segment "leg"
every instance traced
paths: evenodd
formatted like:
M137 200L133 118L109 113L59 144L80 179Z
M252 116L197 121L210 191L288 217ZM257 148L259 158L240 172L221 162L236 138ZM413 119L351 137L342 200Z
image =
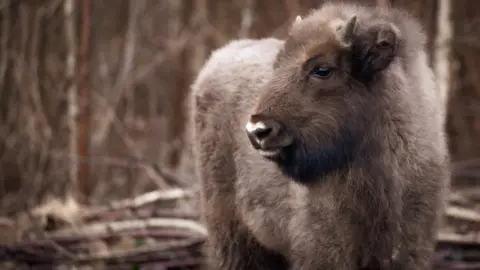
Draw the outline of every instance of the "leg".
M394 270L416 270L431 269L432 258L435 250L436 239L438 223L438 216L437 205L421 199L423 195L418 195L416 196L412 194L410 200L405 206L404 220L402 226L402 233L401 246L398 258L397 257Z
M208 254L208 270L267 270L272 269L287 270L287 262L279 255L269 252L257 244L255 240L251 240L247 243L247 238L239 237L236 239L230 239L230 242L222 241L222 243L215 241L216 243L208 247L209 251Z
M339 269L346 270L353 270L357 269L357 263L355 259L350 258L347 256L342 256L345 254L335 254L331 253L327 254L321 254L317 251L313 251L311 252L306 252L302 254L299 253L292 259L291 270L314 270L318 269L327 270L335 270Z
M286 260L280 255L270 251L261 246L247 231L241 228L241 225L231 220L225 219L226 215L222 215L224 219L220 222L210 223L209 230L209 236L206 247L207 253L207 270L266 270L273 269L284 270L288 269Z
M448 188L450 174L445 164L431 162L425 170L424 175L414 180L414 187L409 190L404 196L404 206L402 228L402 236L400 250L395 270L415 270L432 269L432 259L435 251L438 229L443 218L445 195Z
M328 225L326 221L323 225L326 225L321 232L313 233L301 233L304 232L308 232L308 230L303 230L295 237L295 241L292 246L291 255L291 270L315 270L319 269L326 270L335 270L339 269L344 270L357 270L357 259L354 255L354 243L347 241L344 242L342 238L334 229L324 230ZM343 244L349 242L346 246Z
M232 155L228 146L220 147L216 145L220 141L213 139L202 144L203 150L199 156L199 171L202 184L201 205L202 215L208 231L208 237L206 245L207 265L206 269L211 270L267 270L271 269L286 270L288 265L283 257L267 250L258 243L238 219L236 214L235 191L234 185L236 172Z

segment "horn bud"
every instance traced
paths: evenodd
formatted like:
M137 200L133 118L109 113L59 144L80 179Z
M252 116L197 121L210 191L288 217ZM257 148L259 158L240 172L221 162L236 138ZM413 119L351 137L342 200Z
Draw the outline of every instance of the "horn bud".
M302 17L299 15L297 15L295 19L294 24L298 23L302 21Z
M297 25L303 20L301 16L299 15L298 14L292 24L291 28L293 28Z
M332 21L331 26L335 32L337 36L339 41L346 47L352 46L351 45L357 23L357 16L353 15L349 20L345 22L344 20L336 20Z

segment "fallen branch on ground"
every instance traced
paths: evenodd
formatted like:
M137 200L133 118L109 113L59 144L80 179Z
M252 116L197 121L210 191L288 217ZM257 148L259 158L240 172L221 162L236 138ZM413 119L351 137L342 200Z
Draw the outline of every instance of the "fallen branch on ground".
M65 201L53 200L32 210L30 215L20 215L14 220L0 217L0 261L8 261L15 264L9 268L20 269L19 265L27 263L31 266L41 266L49 270L60 265L92 265L108 269L117 269L139 265L148 269L195 269L203 262L202 245L207 236L207 231L198 221L198 213L187 212L172 206L172 202L191 198L194 192L176 188L172 189L152 191L136 197L113 202L103 206L83 207L69 197ZM474 251L480 248L480 216L476 209L456 205L452 201L445 211L447 226L438 233L439 242L435 269L474 269L480 262L480 253ZM458 250L462 250L462 258L458 259ZM36 220L29 222L26 216ZM467 199L461 194L456 195Z
M184 200L193 196L191 191L176 188L149 192L136 197L110 203L104 206L84 207L69 198L64 202L54 199L32 210L27 214L19 214L16 219L0 218L3 232L0 236L0 267L2 267L1 261L6 261L18 268L23 264L36 265L50 269L62 265L100 265L114 269L138 265L155 264L154 269L167 269L171 267L192 268L200 265L203 259L201 247L207 235L206 229L198 222L196 213L190 213L165 204L165 202Z

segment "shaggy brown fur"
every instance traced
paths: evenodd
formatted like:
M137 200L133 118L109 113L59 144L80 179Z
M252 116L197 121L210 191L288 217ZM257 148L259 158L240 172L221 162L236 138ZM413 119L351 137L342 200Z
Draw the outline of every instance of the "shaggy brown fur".
M208 247L209 269L292 269L296 270L325 269L429 269L443 196L449 177L449 162L444 130L444 115L432 72L428 66L424 50L425 38L418 23L400 10L381 10L349 4L327 4L294 24L285 42L274 39L234 41L214 52L203 68L192 86L192 115L197 165L202 188L201 199L204 219L209 232Z

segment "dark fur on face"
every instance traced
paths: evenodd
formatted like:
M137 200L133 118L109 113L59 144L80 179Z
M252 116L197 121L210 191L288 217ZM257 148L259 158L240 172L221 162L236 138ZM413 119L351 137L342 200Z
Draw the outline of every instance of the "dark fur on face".
M285 147L283 155L276 161L283 173L296 181L305 183L313 181L319 177L324 177L330 172L345 169L346 165L350 163L355 158L356 150L356 139L350 130L345 127L336 137L328 138L330 140L316 145L314 149L309 149L308 145L299 143L300 140L296 140L292 145Z
M332 172L345 169L355 160L365 157L364 147L369 145L364 139L364 134L368 133L375 114L376 94L369 89L369 84L375 74L387 68L394 56L396 44L396 34L387 27L381 25L366 29L358 29L357 20L354 16L348 21L340 21L338 26L332 25L335 21L321 21L315 34L318 38L315 43L302 42L306 35L312 35L312 31L302 29L302 22L298 23L287 40L284 48L277 56L272 80L267 84L254 113L278 122L286 129L283 136L277 136L278 141L287 135L293 137L293 142L282 148L282 152L277 156L267 158L277 163L282 171L295 181L306 183L325 176ZM352 32L348 40L343 40L345 33L340 30L350 26ZM329 74L316 74L320 71Z
M360 89L365 92L347 97L347 91L341 94L329 96L324 104L320 102L306 98L314 107L306 114L304 110L308 104L303 104L301 108L292 112L279 110L279 113L285 112L292 119L279 118L278 114L271 114L271 117L278 117L275 119L282 119L286 126L284 133L290 135L293 139L293 143L283 148L280 155L270 159L278 164L281 170L295 181L306 183L323 177L333 171L338 171L344 169L354 160L362 157L361 145L363 141L362 136L369 127L369 123L362 113L368 113L369 108L361 103L362 96L369 95L366 88ZM360 101L355 104L356 108L353 107L351 101L356 98ZM288 102L288 97L283 97L281 103ZM292 108L294 105L285 104L285 108ZM340 123L335 119L346 119ZM334 103L339 105L338 108L332 107ZM268 107L272 112L276 107ZM347 110L348 106L352 106L352 110ZM258 107L269 105L263 104ZM324 110L319 109L323 106Z

